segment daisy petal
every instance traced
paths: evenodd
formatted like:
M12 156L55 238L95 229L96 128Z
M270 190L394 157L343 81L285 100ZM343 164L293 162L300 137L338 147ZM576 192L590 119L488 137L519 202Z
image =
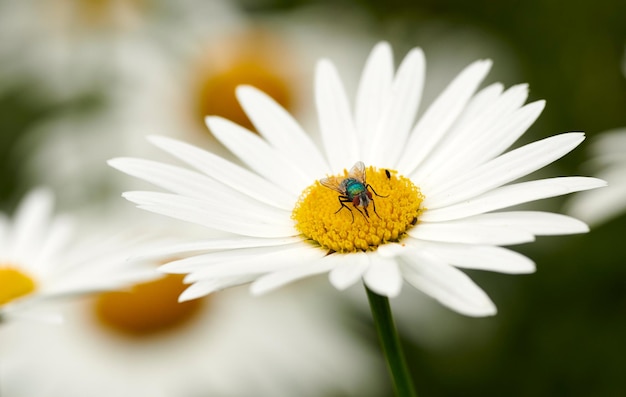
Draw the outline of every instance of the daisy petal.
M531 273L535 271L535 266L534 262L525 256L506 248L486 245L475 245L448 243L436 243L411 239L407 239L406 244L423 251L431 253L434 256L447 263L458 267L470 269L484 270L512 274L520 274Z
M38 254L34 259L33 264L29 266L32 269L37 269L41 271L49 264L53 262L53 258L60 254L66 249L70 243L71 238L74 234L75 230L75 225L72 219L65 216L57 216L52 222L48 231L48 235L46 239L45 238Z
M254 219L255 215L250 213L237 208L233 208L226 203L222 203L218 206L209 205L204 201L172 194L149 192L126 192L123 196L127 199L137 204L139 208L214 229L247 236L272 238L279 237L288 237L296 235L297 231L291 226L286 223L282 224L278 223L271 224Z
M584 233L589 231L588 226L583 222L579 220L565 215L547 212L531 211L512 211L506 212L489 213L478 215L471 218L467 218L463 221L472 221L477 224L493 226L502 226L518 228L529 232L535 235L562 235Z
M370 255L370 265L363 277L364 281L368 288L380 295L392 298L400 294L403 279L396 260L382 257L374 254L375 255Z
M320 250L311 250L311 246L300 241L295 243L278 246L258 246L246 248L232 249L211 251L206 253L172 261L163 265L158 270L169 273L183 273L196 272L205 268L209 268L226 263L247 262L258 260L263 261L269 255L275 254L278 258L287 254L308 256L312 251L317 253Z
M245 284L251 281L252 277L232 277L232 278L216 280L204 280L193 284L186 289L179 297L178 301L183 302L199 298L220 290L227 288Z
M226 250L268 246L280 246L294 243L302 239L298 237L284 238L250 238L238 236L234 236L230 238L218 238L210 240L189 242L162 246L151 248L150 251L134 255L130 259L143 260L166 257L174 257L183 254L191 254L197 252L203 252L217 250Z
M263 254L258 254L252 255L249 253L245 254L241 253L231 260L204 264L201 268L191 273L185 278L185 282L193 282L204 279L221 278L236 276L241 276L247 274L259 274L282 271L284 269L293 267L294 258L298 258L299 263L313 262L322 258L326 254L322 251L309 245L298 245L295 247L288 247L274 248Z
M405 279L416 288L430 296L449 308L465 315L477 317L495 315L496 307L483 290L479 287L463 272L443 262L423 253L414 252L403 257L404 261L402 268Z
M35 244L40 244L42 235L46 232L51 215L54 199L52 192L44 188L40 188L30 192L21 202L16 212L14 219L10 258L21 262L30 263L30 255L37 251Z
M355 109L355 122L362 153L367 153L365 149L368 143L372 142L378 125L380 120L381 113L385 106L393 78L393 57L391 46L386 42L381 42L374 47L367 60L364 67L356 96ZM365 157L364 160L370 160Z
M584 220L592 225L596 225L609 220L622 214L626 209L624 206L624 197L626 197L626 176L622 170L618 170L619 174L613 177L605 172L601 176L610 182L610 188L585 192L578 194L566 203L566 212Z
M140 178L179 195L200 199L212 205L220 205L220 203L229 203L230 206L238 208L247 208L251 214L265 214L268 219L280 219L290 216L287 212L261 202L254 197L243 194L207 176L179 167L153 161L131 158L119 158L108 161L110 165L130 175Z
M380 256L387 258L393 258L403 253L405 248L403 244L397 243L388 243L382 245L378 247L377 252Z
M332 285L339 290L343 290L355 284L362 276L369 267L369 262L368 255L362 252L358 252L351 254L342 254L336 253L323 259L326 260L336 260L341 263L332 269L329 274L329 279Z
M408 231L409 236L422 240L454 243L475 244L510 245L534 241L534 234L519 229L503 226L478 225L470 222L466 223L461 222L431 223L422 223L413 228Z
M299 194L292 194L259 176L214 154L188 144L169 138L157 136L149 136L148 140L156 146L183 161L201 172L246 195L254 197L263 202L281 208L291 210Z
M583 177L558 177L503 186L488 192L482 195L448 207L439 208L426 211L421 215L421 220L425 222L438 222L452 220L471 216L504 208L536 200L568 194L573 192L586 190L606 186L606 182L597 178Z
M448 86L431 105L426 111L413 130L404 149L404 153L396 168L407 174L411 174L439 142L458 117L486 75L491 66L491 61L486 60L476 62L464 69Z
M311 139L289 113L270 97L256 88L249 86L239 86L236 92L240 103L257 129L269 143L278 150L295 165L300 166L313 181L319 176L329 172L329 168L325 160Z
M295 267L269 274L259 278L250 285L250 292L254 295L261 295L287 284L303 278L327 272L331 270L335 265L334 263L327 261L318 261L306 262Z
M305 173L296 167L278 151L257 135L246 129L226 119L215 116L210 116L205 119L208 127L219 141L223 144L243 162L268 180L295 195L299 195L310 182Z
M427 193L423 204L428 208L434 209L447 206L476 196L519 178L539 169L570 152L584 140L584 133L569 133L554 136L529 144L505 154L480 166L459 174L458 176L440 184Z
M359 160L357 134L351 115L350 106L342 83L333 64L326 60L321 60L317 66L315 84L315 97L323 143L332 171L337 172Z
M371 163L392 167L396 164L403 150L412 124L418 111L422 93L425 71L425 61L423 52L419 49L413 49L407 55L399 67L397 75L393 83L390 96L386 101L383 114L377 125L376 134L369 142L365 142L370 149L370 153L364 157Z
M466 166L472 166L489 160L501 154L513 144L518 138L522 136L531 125L535 122L542 112L545 107L546 101L540 100L528 104L517 110L504 119L502 123L498 123L495 128L486 129L491 133L482 135L481 146L474 152L473 156L468 149L466 156L467 160L463 162Z
M9 246L11 242L9 241L10 222L7 216L1 213L0 214L0 251L3 257L8 254L9 250Z
M486 106L472 118L464 122L459 122L448 138L450 143L436 150L411 176L427 189L433 186L437 186L464 171L490 160L499 155L512 145L528 128L539 116L545 105L545 101L538 101L527 105L521 108L514 108L517 104L513 94L509 95L515 86L505 92L497 101ZM513 93L525 97L527 93L525 84L523 93ZM452 157L456 161L448 161Z

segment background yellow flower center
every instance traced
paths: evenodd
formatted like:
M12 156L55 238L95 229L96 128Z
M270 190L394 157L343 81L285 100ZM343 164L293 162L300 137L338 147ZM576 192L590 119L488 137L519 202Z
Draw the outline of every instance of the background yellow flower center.
M3 305L13 300L27 295L33 292L36 287L34 280L29 276L17 268L4 264L0 264L0 305Z
M373 201L367 208L369 217L363 215L357 211L352 202L344 203L349 208L342 208L338 198L342 194L322 185L317 181L303 192L292 214L292 218L296 221L296 228L306 237L316 242L325 249L341 253L373 250L382 244L399 241L405 235L406 231L417 223L421 211L420 206L424 198L419 189L406 177L397 175L396 171L375 168L370 166L366 171L366 180L380 197L372 193ZM347 177L348 172L344 171L342 178ZM363 207L358 207L364 214Z
M127 336L139 337L157 334L177 328L191 321L205 302L205 298L181 303L177 301L179 295L187 287L182 283L183 275L168 275L160 279L136 285L131 289L127 291L106 292L98 296L95 302L95 311L98 319L106 328Z
M283 47L281 43L272 36L259 29L254 29L250 32L224 41L222 45L210 51L214 56L203 65L201 70L197 72L200 77L198 82L197 105L199 120L204 124L204 116L213 115L221 116L249 129L255 131L254 127L244 112L235 95L236 87L243 84L254 86L267 94L288 110L293 111L295 95L292 91L293 83L287 67L289 50Z

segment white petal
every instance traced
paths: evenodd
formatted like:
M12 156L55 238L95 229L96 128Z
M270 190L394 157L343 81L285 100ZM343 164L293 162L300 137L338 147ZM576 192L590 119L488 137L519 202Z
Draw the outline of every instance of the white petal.
M607 188L576 194L573 198L566 203L566 211L575 217L580 218L593 225L598 225L622 214L626 211L626 207L624 197L626 197L626 183L612 179L604 175L602 175L611 185Z
M362 276L369 267L369 262L368 255L362 252L357 253L342 254L336 253L328 256L323 260L336 260L340 263L331 270L329 274L329 279L332 285L339 290L343 290L355 284Z
M461 173L427 192L423 205L428 208L433 209L444 207L476 196L524 176L541 168L570 152L584 140L584 133L569 133L551 137L529 144L500 156L480 166Z
M568 216L554 213L534 211L511 211L509 212L500 212L483 214L464 219L464 223L468 221L483 225L510 227L521 229L529 232L535 235L559 235L585 233L589 231L588 226L583 222Z
M199 298L220 290L227 288L232 287L250 282L252 278L240 277L232 277L232 278L216 280L204 280L193 284L184 291L179 297L178 301L183 302Z
M410 177L420 181L420 185L428 190L432 186L436 186L462 172L490 160L503 152L519 138L537 118L543 109L545 102L539 101L526 105L520 109L516 108L519 100L518 96L526 97L526 87L522 84L518 90L513 87L505 92L498 100L486 105L482 112L473 111L473 118L466 117L465 112L462 118L467 119L456 124L454 129L446 139L447 144L437 149L430 156Z
M51 191L43 188L38 188L28 193L21 201L15 213L12 234L12 239L10 247L11 251L10 258L24 264L30 260L39 250L39 245L48 228L52 212L52 208L54 203L54 197Z
M133 158L119 158L108 161L110 165L128 174L142 179L175 193L185 196L200 199L208 205L222 206L225 202L231 207L239 208L241 213L262 214L268 220L288 217L290 213L284 210L266 204L260 201L256 197L244 194L205 175L178 167L153 161Z
M401 290L403 279L399 269L397 261L394 259L381 257L375 254L370 255L370 265L363 277L364 281L368 288L380 295L392 298L398 296Z
M482 146L480 150L481 156L472 155L470 151L471 146L467 148L467 156L468 160L473 160L473 163L465 162L468 166L482 163L501 154L513 144L518 138L524 134L527 130L537 119L545 107L545 100L539 100L528 104L517 110L505 118L503 123L498 124L489 129L489 133L483 135Z
M0 258L5 259L9 251L8 247L11 242L9 241L10 235L10 222L8 218L4 213L0 213Z
M5 306L0 309L0 316L4 320L9 322L20 321L24 321L36 324L61 325L64 321L64 317L56 313L43 312L28 310L21 310L21 305L9 305Z
M495 226L459 222L433 223L421 223L408 231L409 236L417 239L431 241L456 243L473 244L508 245L535 241L533 234L522 230L503 226L501 227Z
M137 283L153 280L161 276L152 265L145 267L135 267L119 272L104 271L100 270L92 273L88 272L83 272L79 275L74 274L67 278L62 279L58 278L51 282L43 285L39 295L42 299L66 297L73 295L79 295L112 290L118 290Z
M402 268L404 278L416 288L429 295L444 305L462 314L470 316L487 316L496 314L496 307L487 295L465 274L461 271L424 253L413 252L412 255L403 256L404 262Z
M313 246L302 241L298 241L294 243L278 246L269 245L265 246L254 246L245 248L218 250L192 256L172 261L161 266L160 271L171 273L184 273L195 272L216 265L227 263L252 261L259 257L265 257L268 255L291 255L296 258L299 255L305 254L310 251L319 252Z
M374 47L367 60L364 67L356 96L355 107L355 121L359 142L361 145L362 153L367 153L364 149L373 141L380 119L382 112L386 105L393 79L393 56L391 46L386 42L381 42ZM370 158L364 157L361 159L369 162Z
M175 257L184 254L190 254L216 250L226 250L270 246L278 246L290 244L301 241L301 237L277 238L253 238L237 236L226 238L217 238L208 240L174 244L151 248L150 251L133 256L132 259L143 260L166 257Z
M388 243L380 246L376 249L377 254L383 257L388 258L393 258L404 253L405 247L403 244L397 243Z
M183 291L179 297L178 302L184 302L196 299L208 295L216 290L215 288L216 282L214 279L209 281L201 281L193 284L188 287ZM229 282L226 286L232 286Z
M126 192L123 196L130 201L135 202L139 208L214 229L247 236L272 238L279 237L289 237L299 234L292 226L290 226L287 219L277 219L275 223L267 223L260 220L256 214L242 214L240 208L230 208L227 203L218 203L222 206L214 205L208 205L203 201L195 199L171 194L151 192Z
M251 284L250 291L253 295L259 295L264 294L287 284L303 278L327 272L331 270L336 265L329 261L323 261L319 260L313 261L306 261L294 267L266 275L259 278Z
M358 144L356 130L345 91L334 65L326 60L320 60L317 66L315 84L315 97L323 143L332 172L338 172L360 160L358 150Z
M277 272L296 267L301 263L316 262L325 256L326 252L316 247L309 245L304 246L275 248L264 254L254 255L247 254L247 255L242 254L238 257L231 260L204 265L197 270L191 273L185 278L185 282L193 282L204 279L220 278Z
M251 169L270 181L293 194L299 195L303 189L312 183L309 177L295 166L278 151L257 135L242 127L221 117L211 116L205 119L208 127L220 142L224 145Z
M239 100L246 113L257 129L270 144L278 150L296 166L302 169L313 180L329 172L329 166L309 136L287 111L266 94L251 86L239 86L236 92Z
M514 251L501 247L485 245L474 245L450 243L437 243L415 240L410 238L405 240L406 244L414 247L419 250L427 251L434 256L447 263L458 267L472 269L493 271L502 273L517 274L531 273L535 271L535 264L531 259Z
M405 147L404 153L396 168L405 174L411 174L440 141L461 113L491 67L491 61L477 61L465 68L448 86L430 106L418 122L411 134Z
M170 138L155 136L147 137L156 146L180 159L198 170L230 187L247 195L255 197L260 201L284 209L291 210L299 194L290 193L265 179L212 153L203 150L194 146Z
M384 111L379 121L375 136L367 143L371 153L365 157L369 162L384 167L394 167L397 163L401 154L405 150L405 146L411 126L417 113L422 94L425 70L425 61L423 52L419 49L414 49L409 52L400 66L396 77L391 88L390 96L383 107Z
M31 269L36 269L37 273L43 271L45 267L49 268L55 263L55 258L60 256L69 248L75 229L73 220L65 216L57 216L51 223L44 241L40 250L30 266Z
M479 120L483 120L488 114L491 109L493 109L496 104L502 100L504 86L500 83L493 83L477 92L470 100L457 121L453 130L450 136L454 137L455 142L464 138L468 138L464 132L467 130L467 126L477 124Z
M482 195L448 207L434 209L425 211L421 216L421 220L425 222L438 222L452 220L471 216L496 210L536 200L563 195L574 192L606 186L606 182L597 178L581 177L558 177L503 186L488 192Z

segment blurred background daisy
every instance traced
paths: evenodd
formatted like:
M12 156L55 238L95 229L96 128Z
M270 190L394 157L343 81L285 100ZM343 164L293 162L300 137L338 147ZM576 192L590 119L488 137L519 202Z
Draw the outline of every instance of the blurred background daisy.
M402 1L347 0L340 2L305 0L168 1L162 0L19 0L0 0L0 210L10 215L28 190L42 184L54 187L60 209L90 215L105 208L131 222L139 222L119 194L128 188L141 189L136 182L107 167L103 162L110 157L131 156L157 158L163 154L144 142L146 133L171 136L226 155L202 123L205 114L217 114L246 125L233 98L236 84L253 84L278 100L307 128L314 132L311 80L316 57L332 58L345 79L347 92L354 92L364 59L374 43L387 39L399 56L418 45L428 54L426 105L462 67L477 59L492 58L497 66L485 84L500 80L506 86L528 82L531 88L528 102L545 98L548 106L518 145L567 131L585 131L589 141L548 170L555 175L590 174L583 166L588 156L603 156L603 144L591 145L600 132L626 126L626 81L621 72L626 32L626 3L616 0L601 2L507 2L448 0L416 2ZM616 213L586 235L542 239L531 245L514 248L537 262L538 273L522 277L474 271L470 275L498 303L499 315L484 319L467 319L431 302L409 287L392 302L420 396L555 396L618 395L623 392L623 358L626 354L626 254L618 248L626 226L626 218ZM92 394L48 367L56 356L41 353L58 344L60 355L69 354L59 367L74 371L77 381L88 368L93 368L90 379L99 383L107 374L138 394L158 395L151 387L160 385L186 391L180 384L191 385L191 394L250 395L231 360L245 353L246 343L257 344L256 362L279 379L302 370L319 376L293 378L299 387L314 384L312 395L326 396L363 395L363 390L350 383L351 375L369 379L368 368L353 363L370 350L349 340L363 337L371 349L378 349L367 312L360 310L360 286L351 312L321 314L334 304L321 300L317 309L307 307L320 296L270 295L257 301L236 291L219 293L196 311L188 337L171 338L147 370L119 364L120 357L134 364L150 360L138 352L157 348L155 342L129 342L133 337L112 335L93 314L99 298L64 303L67 326L17 330L27 324L10 324L17 342L2 344L1 395L11 395ZM320 350L322 364L330 357L348 368L331 379L311 368L299 357L266 355L271 344L249 330L256 318L259 329L281 335L295 347L299 331L312 350L327 338L335 354ZM222 360L228 364L222 383L208 382L183 363L196 361L207 356L206 369ZM275 324L263 322L256 310L272 319L283 316L294 329L275 329ZM535 203L558 213L566 198L556 198ZM239 368L252 385L268 386L251 369ZM21 335L39 335L32 348L15 355L27 344ZM613 211L615 203L582 203L585 211L601 206ZM299 303L312 318L292 321ZM203 332L223 338L223 344L210 339L196 341ZM165 375L157 367L160 360L173 363ZM311 292L320 288L303 282L294 287ZM231 325L248 338L227 336ZM36 379L46 380L42 390L32 390ZM611 156L621 162L625 155L616 150ZM370 376L387 374L374 366ZM385 386L374 395L392 395ZM148 372L163 375L158 384ZM226 350L238 350L232 358L224 355ZM166 340L168 332L149 340ZM178 359L166 355L179 348ZM318 330L320 342L308 334ZM295 350L313 357L310 349ZM124 348L137 353L123 356Z
M58 305L65 318L65 325L32 327L17 324L0 331L8 348L3 349L2 384L0 388L3 396L153 396L157 397L210 396L312 396L329 395L380 396L386 381L383 361L361 338L347 332L338 332L337 322L348 326L344 309L322 296L331 294L321 286L309 284L303 288L291 289L261 300L251 300L247 291L241 289L219 292L207 298L179 304L177 298L184 288L181 276L167 276L161 279L137 285L128 291L106 293L92 298Z
M46 188L36 188L23 198L11 219L0 213L0 324L16 318L29 318L57 322L63 319L56 313L39 313L32 311L52 301L79 295L126 288L134 283L152 280L160 275L144 260L129 260L129 258L152 250L163 241L158 241L139 229L133 231L125 230L118 224L115 231L107 234L108 225L104 218L80 226L75 218L68 214L54 215L54 194Z

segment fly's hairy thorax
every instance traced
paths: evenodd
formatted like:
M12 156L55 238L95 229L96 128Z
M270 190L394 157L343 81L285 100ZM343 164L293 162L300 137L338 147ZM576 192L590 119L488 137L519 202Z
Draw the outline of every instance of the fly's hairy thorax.
M352 199L366 191L365 185L361 182L355 179L351 178L346 178L343 182L345 188L346 194L348 198Z

